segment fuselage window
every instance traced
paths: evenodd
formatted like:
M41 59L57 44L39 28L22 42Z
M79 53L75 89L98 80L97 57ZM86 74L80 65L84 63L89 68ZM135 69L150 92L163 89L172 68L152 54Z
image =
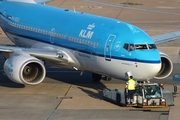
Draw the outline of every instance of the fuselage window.
M84 44L84 40L82 38L81 40L82 44Z
M43 30L43 34L46 34L46 32L47 31Z
M93 47L96 47L96 42L94 42L93 45Z
M35 28L33 26L32 31L35 32Z
M92 40L90 43L90 46L94 45L93 44Z
M59 38L59 33L58 34L57 32L56 37Z
M87 44L89 47L90 45L90 41L88 39Z
M76 38L74 37L73 41L76 42Z
M77 38L77 42L81 44L81 42L79 38Z
M69 41L71 41L71 35L69 38ZM59 35L59 37L60 37L60 36Z
M100 45L99 41L96 45L96 47L99 47L99 43Z

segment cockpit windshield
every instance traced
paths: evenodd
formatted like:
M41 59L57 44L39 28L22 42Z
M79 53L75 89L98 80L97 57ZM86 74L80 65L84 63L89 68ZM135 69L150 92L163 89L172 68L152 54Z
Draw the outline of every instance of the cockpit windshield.
M148 49L146 44L135 44L135 49L138 50Z
M131 44L125 43L123 47L125 49L128 51L141 50L146 50L153 49L157 49L156 45L154 44Z
M148 44L148 48L151 49L157 49L156 45L154 44Z

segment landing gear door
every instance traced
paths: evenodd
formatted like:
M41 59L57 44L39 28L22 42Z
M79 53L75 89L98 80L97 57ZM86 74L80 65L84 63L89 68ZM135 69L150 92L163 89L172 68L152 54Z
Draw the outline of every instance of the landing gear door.
M110 35L109 36L107 39L105 46L104 52L105 60L110 61L111 61L111 57L112 45L116 37L117 36L112 34Z

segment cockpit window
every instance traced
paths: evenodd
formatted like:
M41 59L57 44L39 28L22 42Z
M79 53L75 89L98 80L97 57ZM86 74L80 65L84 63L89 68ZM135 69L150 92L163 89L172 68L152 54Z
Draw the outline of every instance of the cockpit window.
M146 44L135 44L135 49L138 50L148 49Z
M129 47L129 51L131 51L135 50L134 44L129 44L130 46Z
M136 48L134 48L134 44L131 44L125 43L123 47L125 49L128 51L132 51Z
M148 44L148 48L151 49L157 49L156 45L154 44Z
M125 43L123 47L124 49L128 51L129 44Z
M125 49L128 51L141 50L155 49L157 49L157 48L155 44L131 44L125 43L123 47Z

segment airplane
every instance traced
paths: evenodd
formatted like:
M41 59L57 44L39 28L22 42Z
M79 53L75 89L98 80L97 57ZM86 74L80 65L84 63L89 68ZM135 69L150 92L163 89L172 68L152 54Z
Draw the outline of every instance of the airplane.
M45 64L84 72L91 72L94 81L100 81L102 76L106 76L108 78L114 78L123 80L127 80L129 75L133 75L134 79L140 80L163 79L169 76L173 69L173 64L169 56L161 52L157 49L156 44L180 38L180 31L171 32L171 33L162 34L150 37L145 31L129 23L115 19L80 12L45 5L46 2L51 2L48 0L4 0L0 2L0 25L2 29L7 36L16 46L0 46L0 51L6 59L3 68L5 73L11 81L21 84L36 85L42 82L46 75L46 71Z

